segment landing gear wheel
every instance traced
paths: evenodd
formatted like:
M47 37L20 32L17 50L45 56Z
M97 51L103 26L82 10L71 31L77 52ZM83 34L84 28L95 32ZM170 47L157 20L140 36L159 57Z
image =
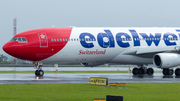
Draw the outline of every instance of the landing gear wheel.
M42 70L36 70L35 73L36 76L43 76L44 75L44 71Z
M169 69L169 70L168 74L171 75L173 75L174 71L173 69Z
M177 68L175 71L175 75L178 76L180 76L180 68Z
M164 75L168 75L168 73L169 69L163 69L163 73Z
M43 70L39 70L39 75L42 76L44 75L44 71Z
M163 73L165 76L168 75L173 75L174 72L173 69L163 69Z
M134 75L138 75L139 73L139 69L137 68L133 68L132 72Z
M149 75L153 75L154 73L154 72L153 68L148 68L142 65L139 65L137 66L141 68L134 67L136 68L133 68L132 73L135 75L139 75L137 74L141 75L148 74Z
M36 76L39 76L39 70L36 70L35 73Z
M152 68L148 68L147 71L148 76L149 75L153 75L154 74L154 70Z
M145 70L141 67L140 69L139 67L139 73L140 75L145 74Z

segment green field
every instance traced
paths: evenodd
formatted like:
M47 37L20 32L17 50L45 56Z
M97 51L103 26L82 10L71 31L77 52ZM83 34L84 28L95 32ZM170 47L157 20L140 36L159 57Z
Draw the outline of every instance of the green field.
M94 98L106 98L106 95L110 94L111 95L119 95L123 96L124 101L179 101L180 99L180 83L128 83L125 89L121 88L111 88L103 86L99 86L87 84L33 84L13 85L0 85L0 101L93 101Z

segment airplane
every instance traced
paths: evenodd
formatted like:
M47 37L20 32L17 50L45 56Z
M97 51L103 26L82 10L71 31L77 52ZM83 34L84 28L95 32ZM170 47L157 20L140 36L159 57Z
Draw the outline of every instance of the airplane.
M107 63L115 63L122 64L137 65L137 67L134 67L132 71L133 75L139 75L144 74L153 75L154 73L153 68L148 68L147 65L152 64L158 68L162 69L164 75L173 75L174 73L173 67L180 65L180 28L167 28L163 27L158 28L150 27L97 27L55 27L51 28L43 28L35 29L23 32L16 35L8 42L3 46L3 50L10 55L17 58L24 60L33 61L38 70L34 71L36 76L43 76L44 72L40 66L39 68L39 62L52 63L81 63L81 65L89 67L101 65ZM175 73L176 76L180 76L180 68L176 68Z

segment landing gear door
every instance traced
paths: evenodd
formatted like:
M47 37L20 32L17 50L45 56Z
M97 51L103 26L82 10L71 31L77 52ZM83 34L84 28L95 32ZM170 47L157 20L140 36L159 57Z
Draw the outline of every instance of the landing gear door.
M46 33L38 33L39 40L40 44L40 47L44 47L42 48L47 47L48 47L48 42Z

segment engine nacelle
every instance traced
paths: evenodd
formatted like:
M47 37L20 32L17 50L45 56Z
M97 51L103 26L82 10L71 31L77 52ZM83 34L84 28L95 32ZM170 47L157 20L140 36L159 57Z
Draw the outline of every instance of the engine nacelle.
M175 53L159 53L155 55L154 54L153 60L153 64L159 68L169 68L177 66L180 64L180 55Z
M92 63L81 63L82 66L88 67L92 67L100 65L103 65L105 63L99 62L98 63L96 62Z

